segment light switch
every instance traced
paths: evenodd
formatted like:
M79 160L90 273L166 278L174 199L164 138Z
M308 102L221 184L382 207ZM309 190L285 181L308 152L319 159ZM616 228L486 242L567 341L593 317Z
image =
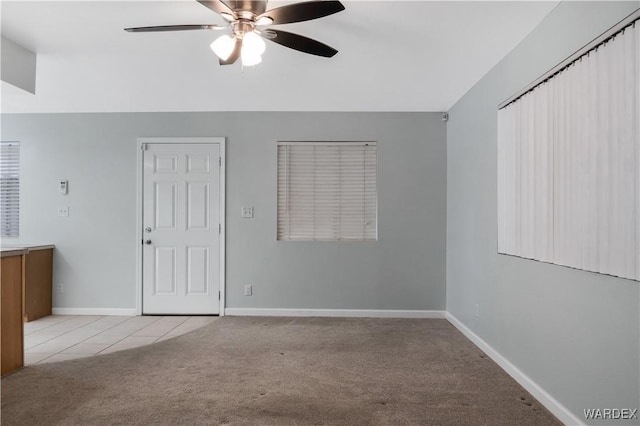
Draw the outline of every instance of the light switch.
M241 217L244 218L253 218L253 207L244 207L242 208Z
M68 180L60 180L59 183L59 193L62 195L67 195L68 193Z

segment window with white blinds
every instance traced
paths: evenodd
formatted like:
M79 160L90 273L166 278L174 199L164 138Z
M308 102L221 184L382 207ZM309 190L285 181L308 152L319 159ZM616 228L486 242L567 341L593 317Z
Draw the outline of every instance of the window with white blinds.
M640 20L628 26L498 111L498 252L640 281Z
M375 142L278 142L278 168L277 185L278 213L277 236L278 240L295 241L373 241L377 239L377 147Z
M17 237L19 234L19 207L20 167L20 147L19 142L0 142L0 237Z

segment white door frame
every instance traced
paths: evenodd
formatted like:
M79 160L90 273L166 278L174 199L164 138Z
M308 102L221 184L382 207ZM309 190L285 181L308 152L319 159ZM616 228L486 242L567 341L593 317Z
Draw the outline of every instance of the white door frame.
M137 196L136 203L137 205L136 234L136 315L142 315L143 276L142 259L142 251L143 207L142 201L143 189L143 150L144 144L218 144L220 148L220 193L219 214L221 227L220 234L220 286L219 315L224 317L225 313L225 291L226 287L225 276L225 237L226 233L225 210L225 165L226 161L225 156L225 137L220 137L142 137L137 139Z

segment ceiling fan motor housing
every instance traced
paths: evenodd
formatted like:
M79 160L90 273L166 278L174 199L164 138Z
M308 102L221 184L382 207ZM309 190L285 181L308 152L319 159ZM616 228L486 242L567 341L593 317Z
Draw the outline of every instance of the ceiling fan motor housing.
M263 0L261 1L251 0L231 0L226 2L229 7L237 13L239 17L241 12L249 11L255 16L259 15L265 12L266 10L267 1Z
M233 31L234 35L238 38L242 38L245 34L254 30L255 28L255 24L253 21L245 20L244 18L240 18L240 19L232 24Z

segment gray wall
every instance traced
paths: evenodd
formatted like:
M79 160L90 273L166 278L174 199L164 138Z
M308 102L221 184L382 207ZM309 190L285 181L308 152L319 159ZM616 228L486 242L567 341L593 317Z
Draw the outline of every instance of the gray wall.
M35 94L36 86L36 71L37 57L35 53L30 51L14 42L1 36L0 38L0 74L1 80L26 91Z
M562 2L535 30L451 109L447 130L447 310L581 419L585 408L640 408L640 316L640 284L635 282L497 254L496 135L497 105L638 7L638 2Z
M222 136L227 138L227 307L270 308L400 309L445 310L446 171L446 127L437 113L127 113L119 114L6 114L2 116L2 139L22 142L21 241L56 243L55 283L64 283L64 294L54 294L54 307L85 308L135 308L136 234L136 138L147 136ZM379 241L369 243L299 243L276 242L276 140L378 140L379 180ZM58 195L57 180L69 179L69 196ZM255 206L255 219L240 219L242 206ZM57 217L58 206L70 205L70 217ZM245 297L242 290L245 284L253 284L254 296Z

